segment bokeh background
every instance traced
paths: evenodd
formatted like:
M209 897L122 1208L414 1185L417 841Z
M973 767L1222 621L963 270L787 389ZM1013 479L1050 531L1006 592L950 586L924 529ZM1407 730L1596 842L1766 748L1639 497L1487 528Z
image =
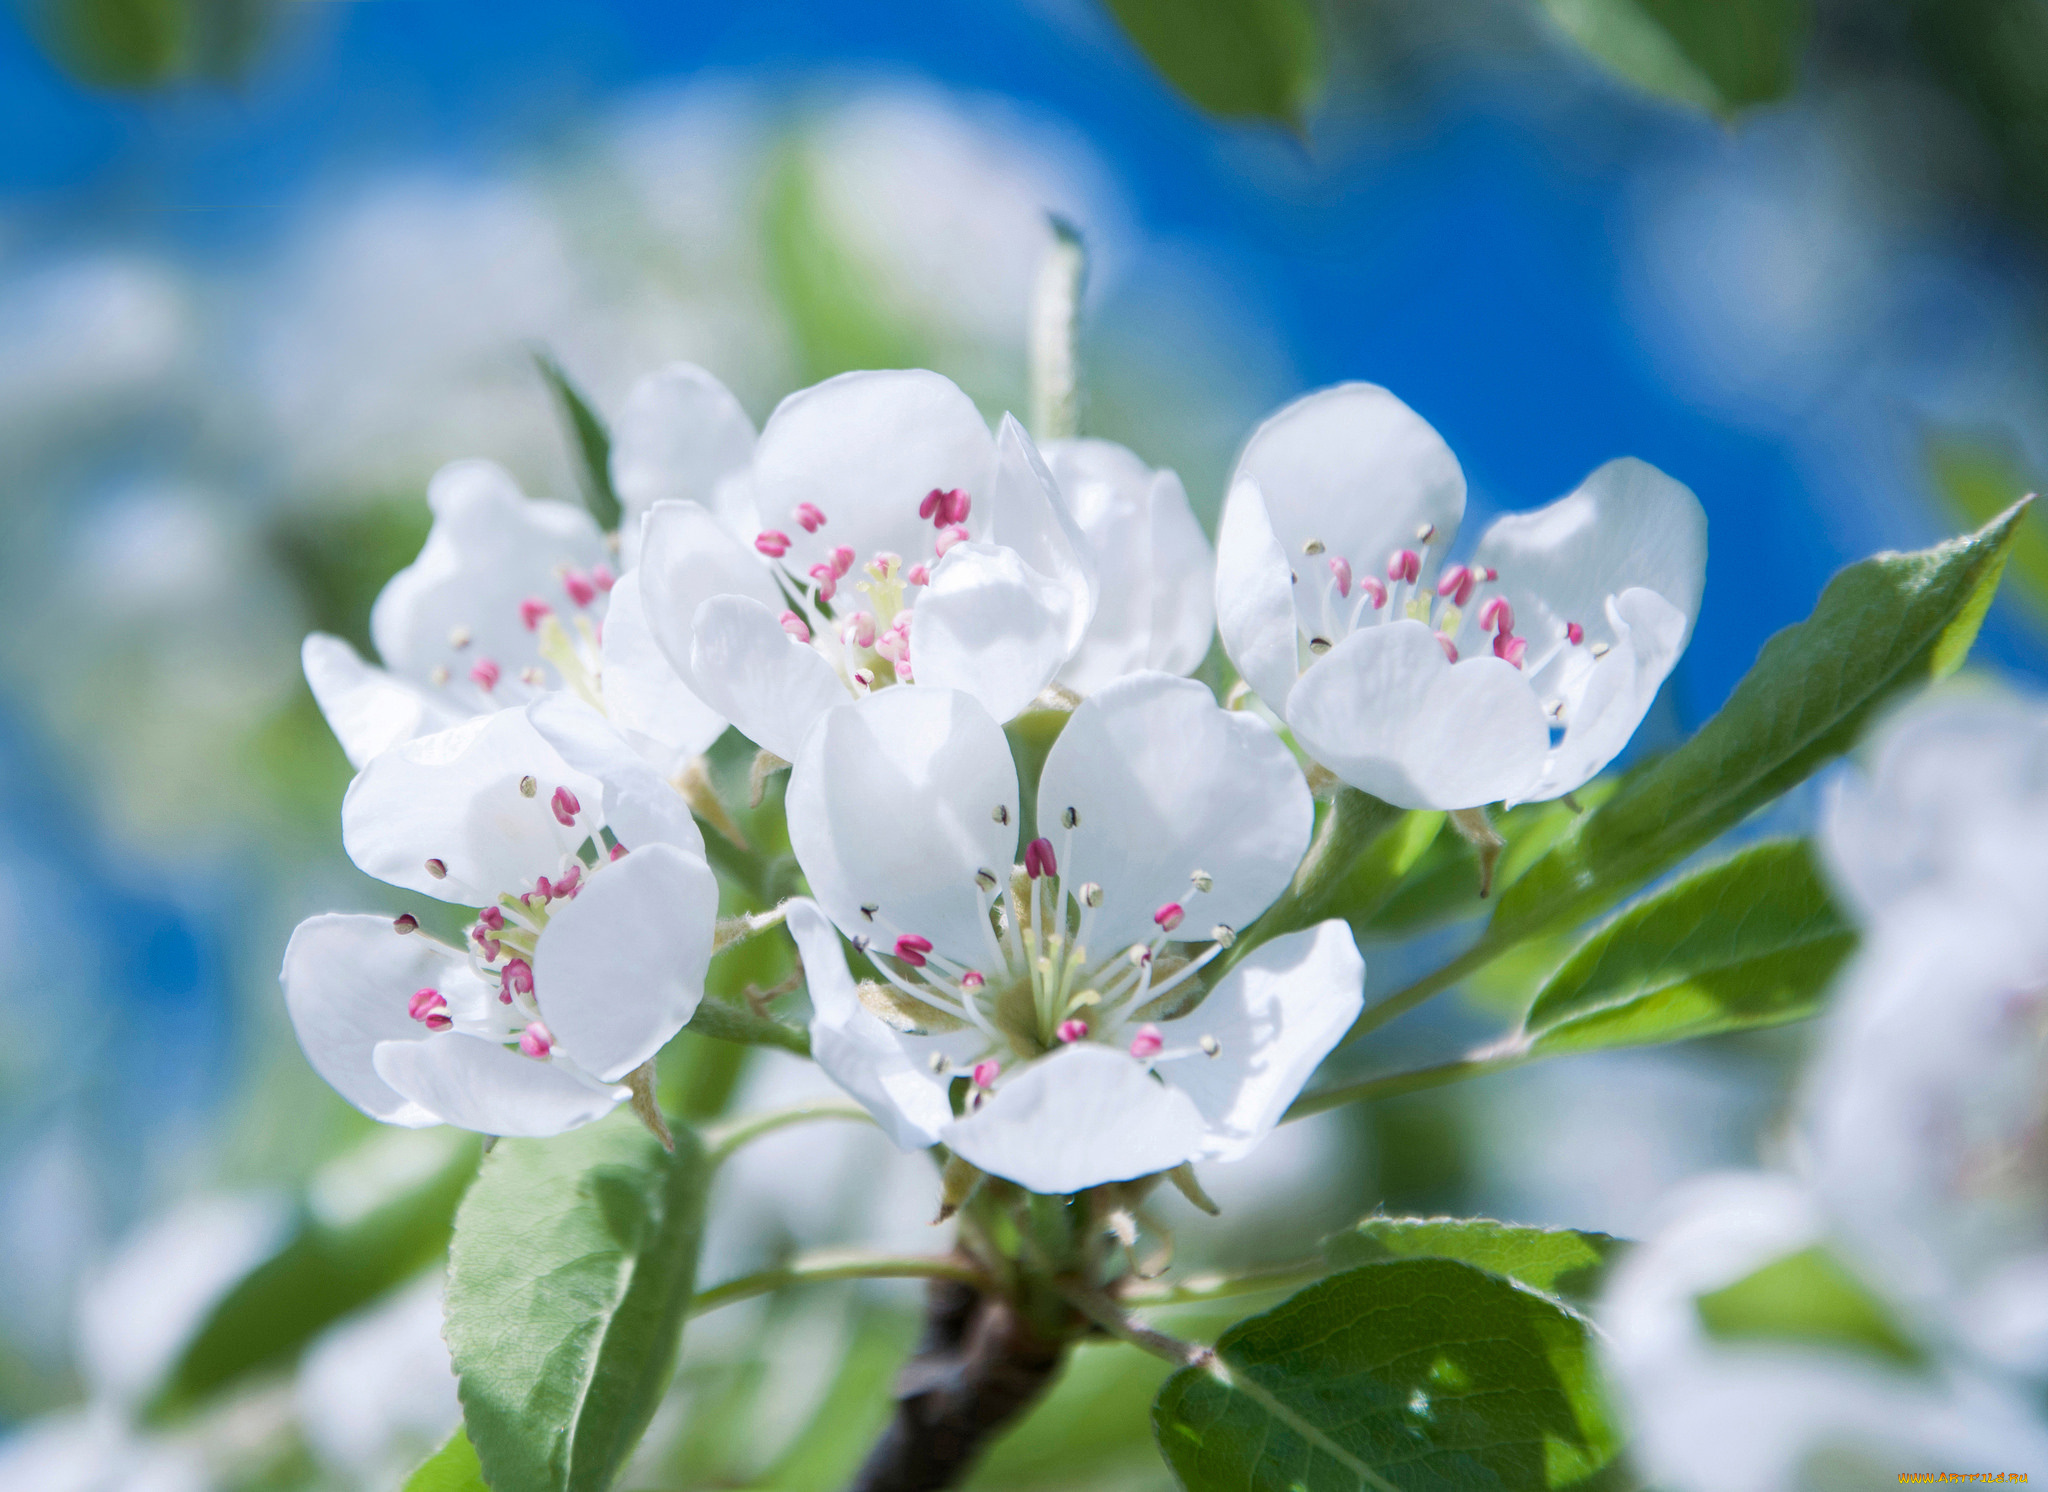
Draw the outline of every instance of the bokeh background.
M24 0L0 16L0 1289L0 1489L390 1487L455 1415L436 1327L435 1256L471 1138L376 1135L310 1074L292 1041L274 979L286 932L308 912L400 906L340 854L337 808L349 772L297 674L298 639L313 626L366 642L369 601L424 537L426 480L447 459L498 459L533 493L575 497L571 447L532 354L555 356L601 412L665 360L706 364L762 419L785 392L850 367L931 365L997 413L1024 405L1023 322L1051 210L1082 227L1092 253L1084 333L1085 427L1179 470L1211 528L1233 452L1259 416L1304 390L1347 377L1386 383L1440 429L1466 466L1476 515L1550 501L1611 455L1640 455L1692 485L1710 513L1713 554L1697 636L1636 747L1666 745L1711 713L1772 631L1802 616L1833 569L1876 548L1918 546L1988 516L2048 467L2048 5L2039 0L1743 0L1800 19L1789 69L1752 107L1700 107L1614 74L1532 0L1330 0L1299 119L1216 118L1172 87L1098 0L758 0L749 6L242 0ZM1183 1259L1287 1259L1365 1211L1459 1211L1631 1233L1677 1179L1770 1148L1801 1032L1565 1063L1292 1126L1246 1167L1216 1169L1221 1222L1174 1213ZM831 1487L878 1420L915 1316L904 1291L825 1288L694 1324L676 1387L629 1486ZM931 1246L929 1166L850 1129L766 1144L722 1183L703 1277L720 1279L821 1241ZM1160 1486L1145 1424L1154 1365L1087 1350L1054 1400L996 1451L982 1486ZM302 1306L330 1328L223 1387L189 1348L194 1323L261 1259L289 1304L254 1311L257 1336ZM813 1091L800 1064L683 1041L668 1058L669 1091L699 1114ZM2025 680L2047 665L2048 542L2027 531L1977 661ZM1369 1062L1428 1056L1493 1028L1536 972L1520 967L1386 1032ZM383 1216L388 1270L368 1283L320 1264L322 1248ZM1373 986L1392 989L1460 933L1367 952Z

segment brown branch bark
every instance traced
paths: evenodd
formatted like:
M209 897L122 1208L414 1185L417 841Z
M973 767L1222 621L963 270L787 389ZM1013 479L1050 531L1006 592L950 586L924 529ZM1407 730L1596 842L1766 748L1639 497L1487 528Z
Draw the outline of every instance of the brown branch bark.
M1008 1300L959 1281L935 1278L929 1284L924 1332L916 1350L897 1380L895 1416L852 1481L849 1492L939 1492L962 1481L991 1440L1035 1402L1049 1386L1064 1356L1065 1343L1043 1341Z

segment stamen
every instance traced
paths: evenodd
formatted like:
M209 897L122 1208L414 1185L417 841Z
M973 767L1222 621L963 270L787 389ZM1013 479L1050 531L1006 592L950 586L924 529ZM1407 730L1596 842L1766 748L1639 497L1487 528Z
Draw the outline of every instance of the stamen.
M984 976L978 971L969 968L961 977L959 981L963 989L978 989L984 987L985 983Z
M1074 806L1068 806L1062 811L1061 822L1063 827L1070 830L1077 828L1078 824L1078 812Z
M478 660L472 667L469 673L470 680L487 692L493 690L501 678L501 670L496 662L486 657Z
M427 987L417 990L411 997L408 1004L408 1015L416 1021L422 1021L429 1015L446 1009L446 1000L435 988Z
M466 648L472 640L472 635L469 628L459 625L451 629L449 636L449 645L452 649L459 650Z
M1129 1051L1131 1056L1142 1061L1156 1056L1164 1047L1163 1033L1156 1024L1146 1023L1139 1027L1130 1044Z
M552 1034L544 1024L538 1021L533 1021L527 1025L519 1040L520 1051L529 1058L544 1060L549 1057L554 1041Z
M1497 631L1503 635L1511 634L1514 626L1514 614L1510 603L1503 597L1496 596L1488 599L1482 606L1479 615L1479 623L1481 631Z
M1078 889L1076 894L1083 905L1088 908L1098 908L1103 902L1103 890L1099 883L1085 881Z
M934 1074L942 1075L946 1072L949 1065L949 1060L942 1051L933 1051L928 1058L928 1066Z
M1327 548L1321 539L1312 537L1303 543L1303 554L1311 557L1323 554Z
M788 552L791 542L788 536L781 531L765 530L756 535L754 542L757 551L770 558L780 558Z
M1213 1058L1220 1053L1220 1044L1214 1036L1205 1034L1199 1038L1198 1045L1206 1056Z
M990 1089L1001 1070L1001 1064L993 1059L985 1059L976 1064L972 1070L972 1081L978 1088Z
M430 858L425 861L425 868L430 876L435 879L444 879L448 873L445 862L437 858Z
M830 557L835 573L842 578L850 571L857 557L853 547L842 545L834 548Z
M1584 638L1584 627L1578 622L1568 622L1566 629L1567 640L1572 645L1578 645L1582 643Z
M1496 656L1506 660L1518 669L1522 668L1528 644L1527 639L1523 637L1513 636L1504 629L1494 640L1493 650Z
M1388 594L1386 587L1377 577L1365 576L1357 582L1362 594L1370 599L1373 609L1378 610L1387 606Z
M956 545L968 539L970 535L964 527L954 525L943 529L939 532L934 545L937 555L942 558Z
M1424 524L1417 529L1416 536L1416 542L1426 545L1432 541L1436 533L1434 524Z
M1236 931L1226 924L1219 924L1211 928L1211 938L1217 945L1226 950L1232 947L1236 939Z
M1454 565L1448 569L1440 579L1436 589L1438 596L1451 598L1455 606L1462 607L1467 604L1478 582L1477 578L1468 566Z
M785 610L780 614L779 622L782 630L800 643L808 643L811 639L811 634L808 626L798 614L790 610Z
M1009 811L1006 805L997 804L991 813L994 822L1005 825L1009 823Z
M624 857L628 852L627 847L621 843L615 843L609 853L609 861L615 862Z
M816 584L817 590L817 599L821 602L830 602L836 593L836 586L839 575L831 563L824 562L812 565L807 572Z
M947 495L947 504L943 517L943 522L950 526L964 525L971 511L971 496L963 489L953 489Z
M452 1019L444 1014L435 1013L425 1017L423 1023L431 1031L444 1031L450 1029L453 1024Z
M438 687L447 685L452 675L449 668L445 665L435 665L430 671L430 681Z
M1088 1035L1089 1027L1085 1021L1070 1018L1061 1022L1056 1029L1056 1037L1063 1043L1071 1044L1080 1041Z
M1413 550L1401 549L1388 561L1387 578L1390 582L1414 582L1419 578L1420 556Z
M529 597L519 603L519 612L523 625L530 631L537 628L541 619L552 614L552 608L539 599Z
M1309 642L1310 651L1315 655L1320 656L1329 652L1333 645L1329 639L1319 636L1311 638Z
M1328 563L1340 597L1348 599L1353 583L1353 575L1349 560L1339 556L1330 558Z
M903 934L896 939L894 951L897 958L913 967L924 967L927 962L926 955L932 951L933 945L929 940L915 934Z
M1178 928L1184 919L1185 910L1179 903L1169 902L1157 909L1153 915L1153 920L1165 932L1170 933Z
M1057 876L1057 864L1052 845L1047 839L1040 837L1030 842L1025 849L1024 864L1027 875L1034 880L1042 876ZM1006 822L1007 810L999 807L998 822Z
M793 514L796 522L808 533L814 533L828 521L823 511L810 502L804 502L797 505Z
M564 571L562 579L565 590L574 604L580 608L589 606L595 599L598 592L594 583L587 577L574 570Z
M879 911L879 904L865 903L860 906L859 910L864 920L870 923L874 921L875 914Z
M905 580L908 585L921 587L930 584L930 575L926 566L920 564L912 566L906 571Z
M531 687L539 688L543 685L545 676L538 667L530 666L522 669L520 675L521 681Z
M1198 892L1206 894L1213 889L1213 877L1203 869L1197 869L1191 873L1190 882L1193 889Z
M478 922L492 931L502 930L505 925L505 919L501 910L494 906L482 908L478 915Z
M947 494L943 489L932 488L919 503L918 515L921 520L932 521L938 524L944 524L943 513L947 505Z
M993 893L998 887L1000 883L994 872L985 868L977 870L975 878L978 887L984 894Z
M580 863L576 863L555 879L553 894L558 899L575 897L581 886L583 869Z
M1595 643L1590 650L1592 655L1596 659L1604 658L1611 649L1607 643Z
M405 913L394 918L393 923L394 930L401 935L410 934L417 931L419 924L417 919L413 914Z
M842 641L864 649L873 647L876 637L875 619L871 613L863 611L854 614L842 628Z
M573 825L577 814L581 812L581 804L575 794L566 786L558 786L551 797L550 805L559 823L566 827Z
M532 798L537 794L538 783L536 778L530 774L521 778L517 788L523 797Z
M1459 652L1450 636L1442 632L1435 634L1448 662L1454 664L1459 661Z
M600 563L593 567L590 573L592 581L600 592L609 593L616 583L616 577L607 565Z
M870 575L880 582L887 582L902 564L902 557L894 552L886 551L879 551L866 567Z

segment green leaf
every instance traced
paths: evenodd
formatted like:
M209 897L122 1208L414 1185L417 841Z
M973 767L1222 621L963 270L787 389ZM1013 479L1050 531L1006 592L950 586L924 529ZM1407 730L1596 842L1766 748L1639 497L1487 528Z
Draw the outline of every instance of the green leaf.
M1989 434L1973 436L1946 434L1929 438L1926 455L1937 490L1958 521L1973 525L1985 523L2004 510L2018 496L2036 489L2017 444L2010 436ZM2022 522L2014 538L2007 577L2038 624L2048 623L2048 532L2039 521Z
M619 528L623 509L612 485L609 464L611 441L605 424L559 364L545 351L533 348L531 356L558 403L572 438L580 485L586 505L601 529L609 533Z
M1608 1266L1627 1243L1602 1233L1520 1226L1481 1218L1412 1218L1372 1217L1324 1241L1323 1251L1333 1268L1341 1269L1382 1259L1430 1257L1456 1260L1513 1280L1529 1288L1576 1302L1589 1300L1599 1291Z
M459 1213L450 1255L446 1329L469 1433L493 1492L606 1492L633 1450L668 1381L693 1287L707 1174L695 1135L676 1123L672 1156L623 1109L607 1119L549 1140L505 1140L493 1147Z
M223 1296L176 1362L148 1411L152 1421L176 1417L212 1394L249 1374L287 1367L318 1331L412 1278L441 1255L447 1245L456 1208L475 1168L476 1139L453 1130L383 1131L315 1175L297 1225L281 1248Z
M1875 1297L1829 1253L1817 1245L1775 1261L1724 1288L1695 1298L1695 1308L1708 1334L1726 1341L1779 1341L1853 1349L1908 1366L1919 1366L1925 1359L1882 1302Z
M1677 750L1629 773L1611 799L1586 815L1502 897L1482 945L1499 948L1585 920L1701 847L1853 746L1875 713L1902 691L1948 674L1961 664L1990 604L2025 504L2021 502L1976 532L1920 552L1880 554L1848 567L1829 582L1810 617L1772 637L1719 713Z
M476 1451L463 1428L458 1426L444 1445L413 1472L404 1485L403 1492L491 1492L483 1478Z
M1412 868L1381 905L1357 924L1361 938L1401 938L1484 915L1496 902L1479 896L1480 870L1476 851L1457 834L1434 835ZM1582 812L1602 804L1618 785L1618 778L1598 779L1572 795L1579 808L1558 800L1521 805L1494 818L1494 828L1508 842L1495 873L1492 898L1498 899L1577 822Z
M1328 804L1320 806L1315 836L1289 888L1241 937L1231 956L1231 964L1265 940L1334 917L1355 921L1370 916L1390 897L1438 835L1445 817L1442 813L1404 811L1351 787L1342 787Z
M1234 1325L1218 1342L1216 1365L1184 1369L1167 1382L1154 1406L1154 1427L1162 1452L1183 1486L1196 1492L1267 1488L1304 1492L1466 1492L1466 1488L1586 1488L1613 1461L1620 1443L1601 1402L1587 1323L1576 1314L1493 1273L1447 1258L1401 1258L1366 1264L1312 1285L1272 1310Z
M1690 875L1632 907L1586 939L1537 995L1524 1022L1534 1055L1666 1042L1792 1022L1816 1013L1838 969L1857 945L1857 931L1835 906L1807 841L1774 839Z
M1318 19L1306 0L1106 0L1120 26L1167 81L1199 109L1223 118L1265 118L1301 129L1322 84L1324 43Z
M1787 97L1794 88L1811 21L1809 0L1543 0L1552 20L1616 74L1654 94L1727 117L1746 107Z

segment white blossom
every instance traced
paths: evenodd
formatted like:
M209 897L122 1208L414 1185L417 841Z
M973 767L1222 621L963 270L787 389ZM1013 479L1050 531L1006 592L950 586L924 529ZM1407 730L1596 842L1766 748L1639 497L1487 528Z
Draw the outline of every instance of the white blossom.
M628 1095L617 1082L653 1056L696 1010L712 946L718 892L684 802L606 721L564 694L554 692L522 710L501 711L377 755L352 783L343 805L344 844L358 867L395 885L479 911L460 949L384 917L329 914L300 923L286 951L282 979L295 1029L312 1065L352 1103L374 1118L412 1127L442 1122L493 1134L546 1136L599 1117Z
M1456 808L1559 797L1589 780L1624 747L1689 640L1704 580L1705 516L1691 491L1638 460L1611 461L1558 503L1494 522L1465 563L1447 563L1466 504L1464 473L1438 433L1389 392L1368 384L1346 384L1307 396L1272 416L1252 434L1234 472L1218 541L1217 620L1223 643L1244 678L1312 756L1350 784L1403 807Z
M1078 707L1046 759L1039 788L1039 831L1014 864L1020 831L1018 781L1001 728L971 696L940 689L893 690L830 710L797 757L787 797L792 847L818 901L792 905L788 922L802 952L814 1002L813 1053L904 1147L942 1142L976 1166L1042 1193L1066 1193L1203 1159L1239 1159L1265 1135L1360 1010L1363 967L1345 924L1334 921L1260 945L1210 988L1201 975L1286 886L1309 840L1313 807L1299 771L1283 744L1257 719L1219 709L1201 684L1147 672L1108 685ZM833 930L835 923L871 961L881 980L855 985ZM961 1079L968 1094L956 1118L948 1090Z

